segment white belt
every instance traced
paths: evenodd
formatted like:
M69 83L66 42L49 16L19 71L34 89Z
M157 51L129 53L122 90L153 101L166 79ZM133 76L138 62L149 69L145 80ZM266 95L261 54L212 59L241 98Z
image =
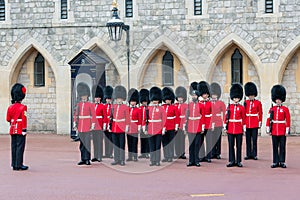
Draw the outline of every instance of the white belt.
M138 120L131 120L132 123L138 122Z
M96 118L103 118L103 116L96 116Z
M205 115L205 117L212 117L212 114L208 115Z
M215 115L221 117L223 115L221 114L217 114Z
M91 118L91 116L79 116L79 119L86 119Z
M201 117L189 117L189 120L197 120L201 119Z
M183 115L181 115L180 118L185 118L185 116Z
M22 119L18 119L15 121L20 122L22 121Z
M149 122L162 122L162 120L149 120Z
M175 119L177 117L174 116L172 117L167 117L167 119Z
M125 121L125 117L124 119L113 119L113 121L118 122L124 122Z
M239 120L235 119L229 119L229 122L242 122L242 119L237 119Z
M278 124L282 123L280 124L286 123L285 119L284 121L278 121L274 120L271 122L276 123L280 123Z
M246 114L246 116L258 116L258 114Z

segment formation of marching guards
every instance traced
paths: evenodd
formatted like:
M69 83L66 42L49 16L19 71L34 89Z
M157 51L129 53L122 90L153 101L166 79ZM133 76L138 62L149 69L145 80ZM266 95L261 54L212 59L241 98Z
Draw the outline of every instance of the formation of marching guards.
M77 165L91 165L90 161L95 162L101 162L103 157L113 158L112 165L119 165L124 166L125 162L137 162L139 158L150 158L150 166L160 166L161 162L173 162L173 158L186 159L185 150L185 138L187 134L189 146L187 167L195 166L200 167L202 162L209 162L213 159L221 159L221 137L224 131L228 138L229 157L227 167L243 167L241 154L243 135L246 135L246 153L245 160L251 159L257 160L257 148L258 130L262 124L263 111L261 102L256 99L257 93L256 85L252 82L248 82L243 86L237 83L232 84L230 91L230 99L227 106L220 99L222 91L220 85L215 82L209 84L204 81L190 83L189 96L186 89L180 85L175 91L169 87L160 88L155 86L148 90L143 88L139 91L133 88L127 92L124 86L119 85L114 88L107 86L103 89L99 86L94 86L92 90L93 103L91 103L89 86L84 83L77 84L77 92L79 99L74 115L73 127L78 133L80 140L81 161ZM289 132L290 126L290 116L288 108L282 105L286 97L285 88L281 85L274 85L271 91L272 100L274 105L270 108L266 125L266 132L272 135L273 157L272 168L279 167L286 168L285 159L286 151L286 136ZM91 137L93 141L93 158L91 158ZM128 154L125 161L125 150L127 142ZM163 151L161 159L161 146ZM138 149L140 149L140 154L138 157Z

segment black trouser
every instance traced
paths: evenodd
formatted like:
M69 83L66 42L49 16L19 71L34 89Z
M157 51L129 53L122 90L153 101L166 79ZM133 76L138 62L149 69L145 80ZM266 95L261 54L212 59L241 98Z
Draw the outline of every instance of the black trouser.
M114 160L117 162L125 161L125 133L112 133L112 138L114 146Z
M131 133L133 134L127 134L127 138L128 154L128 158L133 158L131 157L137 158L138 141L138 133L133 133L135 134Z
M204 133L202 135L201 133L200 146L200 159L205 159L203 158L211 159L212 157L212 134L211 129L205 129ZM205 138L206 148L205 150L204 142L204 136Z
M94 158L95 158L99 160L103 159L102 158L103 152L103 131L101 130L96 130L92 131L93 140L94 154Z
M155 135L151 135L149 139L150 147L150 161L153 162L160 162L161 156L161 148L162 136L161 134L157 134Z
M112 133L108 131L103 132L105 133L104 141L105 143L105 156L108 157L112 156L113 150L113 144L112 137Z
M200 162L199 154L200 148L200 144L201 134L199 133L188 133L189 147L189 163L195 164Z
M91 159L91 132L79 132L80 144L79 148L81 153L81 161L86 161Z
M283 163L285 162L286 150L286 136L272 136L272 140L273 154L273 163Z
M167 159L173 159L174 155L174 140L175 130L169 130L167 131L166 131L164 135L162 137L163 150L164 158Z
M177 157L179 157L185 155L185 135L183 130L182 129L178 129L177 133L175 135L175 153Z
M149 140L149 136L144 134L143 130L140 135L141 147L141 153L142 155L150 153Z
M243 134L228 134L228 138L229 154L229 162L234 163L239 163L241 162L241 158L242 142ZM236 157L235 154L235 139L236 141Z
M23 166L23 157L25 148L26 138L26 134L25 136L16 134L12 135L11 136L11 149L12 161L11 166L15 168L19 168L19 167Z
M222 127L215 127L213 132L212 130L212 143L213 147L212 152L212 157L220 156L221 154L221 145L222 131Z
M246 131L246 156L249 157L253 157L253 158L257 156L257 144L258 132L258 128L247 128Z

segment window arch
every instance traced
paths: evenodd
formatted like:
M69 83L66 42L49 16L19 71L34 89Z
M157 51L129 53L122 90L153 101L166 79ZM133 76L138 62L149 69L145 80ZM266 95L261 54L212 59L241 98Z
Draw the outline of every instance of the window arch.
M34 64L34 86L40 87L45 86L45 61L43 56L39 53L35 59Z
M67 19L68 17L68 1L66 0L61 0L61 19Z
M162 78L163 86L173 86L174 84L174 59L172 54L168 51L167 50L163 57L162 62Z
M0 0L0 21L5 21L5 0Z
M239 83L243 84L243 57L239 50L240 49L235 49L234 53L232 54L231 61L231 71L232 83Z

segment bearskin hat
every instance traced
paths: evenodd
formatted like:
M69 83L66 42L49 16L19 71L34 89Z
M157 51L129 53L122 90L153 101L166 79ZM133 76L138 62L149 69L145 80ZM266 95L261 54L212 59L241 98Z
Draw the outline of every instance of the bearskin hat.
M92 91L92 95L93 93L94 98L99 98L103 99L103 90L101 86L99 85L94 85Z
M112 99L113 89L111 86L106 86L104 89L104 100L108 99Z
M155 86L151 88L149 94L150 92L150 101L154 101L155 100L160 102L161 104L162 100L162 93L161 89Z
M89 98L90 94L90 89L88 85L86 83L80 82L79 84L78 82L77 89L77 93L79 97L86 96L88 96Z
M22 101L25 97L26 93L26 89L22 84L18 83L17 83L15 84L14 84L11 90L11 93L12 103L14 103L18 101Z
M139 98L140 102L145 102L146 101L148 105L150 103L149 94L149 90L145 89L141 89L139 93Z
M247 96L248 96L254 95L256 98L258 91L257 93L257 88L255 84L252 82L247 82L244 87L246 97Z
M204 94L208 94L210 97L210 91L209 84L205 81L200 81L197 88L200 93L200 97L201 96Z
M175 100L175 95L173 91L174 90L169 87L164 87L162 90L163 101L165 102L167 100L171 100L172 102L173 104Z
M275 103L276 101L276 99L280 99L283 102L285 102L286 98L286 92L285 88L281 85L274 85L271 90L272 101Z
M131 88L128 92L128 102L135 101L137 103L139 103L139 94L138 90L137 90L133 88Z
M180 86L178 86L175 91L176 96L176 100L178 100L178 96L179 97L183 98L183 102L185 102L187 99L187 91L184 87Z
M233 83L230 89L230 97L232 101L234 97L235 98L239 98L241 100L243 97L243 86L242 88L241 84L237 83Z
M199 98L200 94L198 90L197 89L198 87L198 83L196 82L192 82L190 85L190 95L194 95L195 93Z
M221 88L219 84L215 82L214 82L213 83L212 82L210 86L211 92L212 95L217 95L217 99L219 99L221 96L221 92L222 94Z
M119 98L125 100L126 100L127 94L126 88L124 86L120 85L116 86L113 92L113 98L115 99Z

